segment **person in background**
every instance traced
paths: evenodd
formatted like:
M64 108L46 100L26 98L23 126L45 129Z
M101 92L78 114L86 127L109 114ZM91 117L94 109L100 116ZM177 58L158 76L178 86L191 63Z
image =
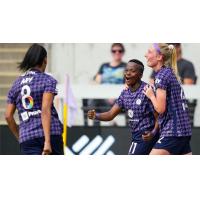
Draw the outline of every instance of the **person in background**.
M97 73L94 78L95 83L100 84L123 84L125 83L124 76L124 71L127 63L123 62L123 58L125 51L124 45L121 43L113 43L111 46L111 52L112 58L110 62L103 63L100 67ZM99 112L103 112L109 109L114 105L115 101L115 99L97 99L93 100L90 100L89 102L89 106L95 107L96 111ZM99 121L95 121L94 124L95 126L99 126L100 124L100 122Z
M169 45L171 44L175 46L177 55L177 62L178 74L181 80L182 84L189 85L197 84L196 83L197 79L194 66L193 63L186 59L182 57L182 52L181 43L166 43ZM191 100L187 100L187 102L189 109L189 114L192 126L194 125L193 120L194 122L194 117L195 109L197 104L197 100L195 99L189 99ZM150 83L154 83L155 74L154 70L151 75L150 82Z

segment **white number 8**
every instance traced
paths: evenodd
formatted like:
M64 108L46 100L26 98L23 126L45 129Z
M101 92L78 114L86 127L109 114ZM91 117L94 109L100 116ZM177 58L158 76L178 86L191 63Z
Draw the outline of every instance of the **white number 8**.
M30 95L31 91L30 87L28 85L24 85L21 90L22 100L22 104L25 109L30 109L32 108L34 104L33 99Z

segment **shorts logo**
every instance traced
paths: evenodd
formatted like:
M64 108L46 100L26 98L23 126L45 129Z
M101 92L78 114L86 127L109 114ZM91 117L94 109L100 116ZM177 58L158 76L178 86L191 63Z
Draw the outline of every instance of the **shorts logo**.
M163 138L165 137L163 137L159 138L160 139L156 142L160 144L161 144L161 140L165 139Z
M133 112L130 108L128 111L128 116L131 118L133 118Z
M141 105L141 101L142 103L141 99L137 99L136 102L137 105Z

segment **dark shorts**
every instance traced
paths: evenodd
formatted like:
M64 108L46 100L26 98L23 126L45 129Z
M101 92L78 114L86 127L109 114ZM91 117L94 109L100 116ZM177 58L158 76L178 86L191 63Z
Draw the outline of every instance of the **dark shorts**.
M37 138L30 140L24 142L20 144L20 150L22 155L41 155L43 151L44 143L44 137L40 137L42 138ZM63 139L61 135L51 135L51 141L52 155L64 155L63 143Z
M191 153L191 149L190 144L191 136L181 137L163 137L161 136L153 148L156 149L162 149L167 150L170 154L175 155L182 155L186 154Z
M137 142L133 141L129 149L129 153L127 154L132 155L149 155L154 146L158 140L159 138L159 134L158 134L154 136L151 141L147 142L143 141L143 140L139 142Z

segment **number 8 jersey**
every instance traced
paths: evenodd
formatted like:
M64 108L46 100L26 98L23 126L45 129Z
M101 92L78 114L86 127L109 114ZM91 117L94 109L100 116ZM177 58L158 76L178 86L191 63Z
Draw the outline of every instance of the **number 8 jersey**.
M41 118L41 113L43 93L48 92L57 95L57 91L56 88L57 82L54 78L47 74L36 70L32 70L27 72L16 80L8 93L7 103L16 105L18 112L20 122L19 129L19 135L20 133L19 142L21 143L25 141L44 136L43 128ZM59 120L57 112L54 106L52 104L51 113L51 135L62 135L62 125Z
M183 90L175 75L170 67L163 66L157 73L156 71L155 80L155 89L159 89L158 88L162 89L166 91L166 109L165 113L159 115L159 120L158 118L159 123L161 136L190 136L192 133L191 129L191 125L188 112L188 108Z

